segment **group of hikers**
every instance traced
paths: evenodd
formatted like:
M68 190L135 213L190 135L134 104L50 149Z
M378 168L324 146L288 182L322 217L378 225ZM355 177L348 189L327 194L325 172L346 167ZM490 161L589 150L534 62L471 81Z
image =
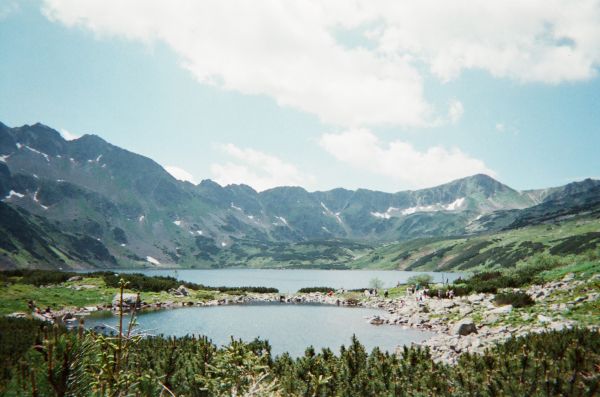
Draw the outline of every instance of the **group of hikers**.
M407 287L407 295L414 295L417 302L422 302L427 298L434 297L430 295L430 289L426 286L421 288L419 284L415 284L417 285ZM444 298L450 299L454 299L454 289L447 289L444 293L441 289L437 289L437 298L440 299Z
M426 286L422 287L418 283L414 285L409 285L406 289L406 295L407 297L411 295L415 296L416 302L421 302L428 298L435 297L430 295L430 289ZM447 289L444 293L441 289L437 289L437 298L442 299L442 298L453 299L455 294L453 289ZM364 289L364 295L367 297L374 297L379 296L379 292L377 288ZM384 298L388 298L389 294L388 288L383 291ZM341 288L335 292L336 293L340 294L345 292L345 289ZM331 290L326 294L329 296L333 296L334 292ZM400 284L398 282L398 287Z

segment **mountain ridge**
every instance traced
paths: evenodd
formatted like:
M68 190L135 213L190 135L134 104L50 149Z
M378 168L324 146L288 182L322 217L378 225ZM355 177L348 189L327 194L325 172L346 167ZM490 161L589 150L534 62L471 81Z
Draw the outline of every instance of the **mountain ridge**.
M596 205L593 199L598 181L547 189L518 191L484 174L477 174L430 188L389 193L364 189L350 190L342 188L310 192L301 187L283 186L259 192L245 184L221 185L209 179L193 184L177 180L153 159L116 147L93 133L68 141L50 127L37 123L13 128L0 124L0 194L7 205L22 208L35 216L60 224L61 232L80 237L91 236L102 244L119 265L132 266L157 263L178 266L224 267L231 262L238 264L260 251L263 243L299 244L314 241L336 240L372 244L417 238L469 234L500 229L525 218L515 215L523 211L560 198L589 195L584 205ZM542 216L539 209L527 216ZM94 259L93 266L108 265Z

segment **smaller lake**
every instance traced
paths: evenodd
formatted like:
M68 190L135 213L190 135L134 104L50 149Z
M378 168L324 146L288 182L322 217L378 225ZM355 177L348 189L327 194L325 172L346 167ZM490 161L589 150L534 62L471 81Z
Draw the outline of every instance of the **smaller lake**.
M368 288L371 279L377 278L383 281L385 288L394 287L398 282L404 283L412 276L422 274L430 274L435 282L452 281L465 274L461 273L422 272L373 270L327 270L305 269L217 269L213 270L195 269L160 270L148 269L124 270L113 270L119 273L140 273L150 276L170 276L181 280L215 287L222 286L232 287L249 286L276 287L281 293L293 293L304 287L326 287L351 289Z
M431 333L389 325L374 326L368 323L366 318L383 312L377 309L340 307L327 305L291 304L253 304L251 305L232 305L205 307L195 307L146 312L138 315L138 329L146 331L153 335L161 334L175 336L194 335L205 335L218 345L228 344L231 336L249 342L257 337L270 342L274 356L288 351L294 358L303 355L306 348L311 345L318 351L326 346L338 354L341 345L349 345L354 333L369 352L375 347L393 353L398 345L409 345L413 342L420 342L432 335ZM118 324L118 316L105 313L99 313L86 318L86 327L107 324L114 327Z

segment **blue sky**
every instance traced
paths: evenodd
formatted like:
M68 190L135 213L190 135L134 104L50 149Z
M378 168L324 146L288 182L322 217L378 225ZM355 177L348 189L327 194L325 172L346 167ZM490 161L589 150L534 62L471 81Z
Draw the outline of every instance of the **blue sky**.
M300 185L314 191L340 187L395 191L430 186L482 171L517 189L540 188L600 175L600 88L600 2L584 0L565 14L563 0L548 1L519 6L491 5L478 11L468 4L427 1L400 6L394 2L317 2L155 1L87 1L59 0L6 2L0 4L0 121L10 126L41 122L73 136L92 132L117 145L152 158L181 178L214 179L221 183L246 183L260 190L279 185Z

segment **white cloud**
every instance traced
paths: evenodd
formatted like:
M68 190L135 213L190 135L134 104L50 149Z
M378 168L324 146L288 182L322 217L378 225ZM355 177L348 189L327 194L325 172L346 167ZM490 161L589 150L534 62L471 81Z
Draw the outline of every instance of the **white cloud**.
M438 146L431 147L424 151L419 151L410 144L399 140L392 141L386 144L381 142L373 133L365 129L355 129L337 134L324 134L320 139L319 144L338 160L358 169L369 171L374 174L390 178L395 182L407 184L412 188L428 187L447 182L451 180L479 173L495 176L495 172L488 168L483 161L469 156L457 148L448 149Z
M74 140L79 138L82 136L70 132L70 131L61 128L60 130L59 130L63 138L68 141Z
M195 184L195 177L189 172L179 167L171 165L168 165L164 167L164 169L175 178L182 181L187 181Z
M452 124L456 124L462 117L464 113L464 109L463 105L460 101L456 100L453 100L450 104L448 112L448 116Z
M314 177L303 173L297 169L295 165L288 163L275 156L268 154L249 148L240 148L230 143L225 145L220 146L221 150L233 160L223 163L215 163L211 164L210 169L214 180L221 185L245 183L251 186L258 191L261 191L278 186L306 186L314 183Z
M455 80L466 69L481 69L494 76L525 82L556 83L589 79L595 76L600 62L600 0L534 0L519 2L457 0L453 1L335 0L236 1L232 0L45 0L44 11L48 18L72 26L82 26L101 36L117 36L146 43L164 42L178 54L181 64L200 82L247 94L268 95L279 104L316 115L324 122L349 127L377 125L432 126L439 119L424 96L422 68L426 68L441 81ZM345 31L362 37L368 45L348 45L343 40Z

